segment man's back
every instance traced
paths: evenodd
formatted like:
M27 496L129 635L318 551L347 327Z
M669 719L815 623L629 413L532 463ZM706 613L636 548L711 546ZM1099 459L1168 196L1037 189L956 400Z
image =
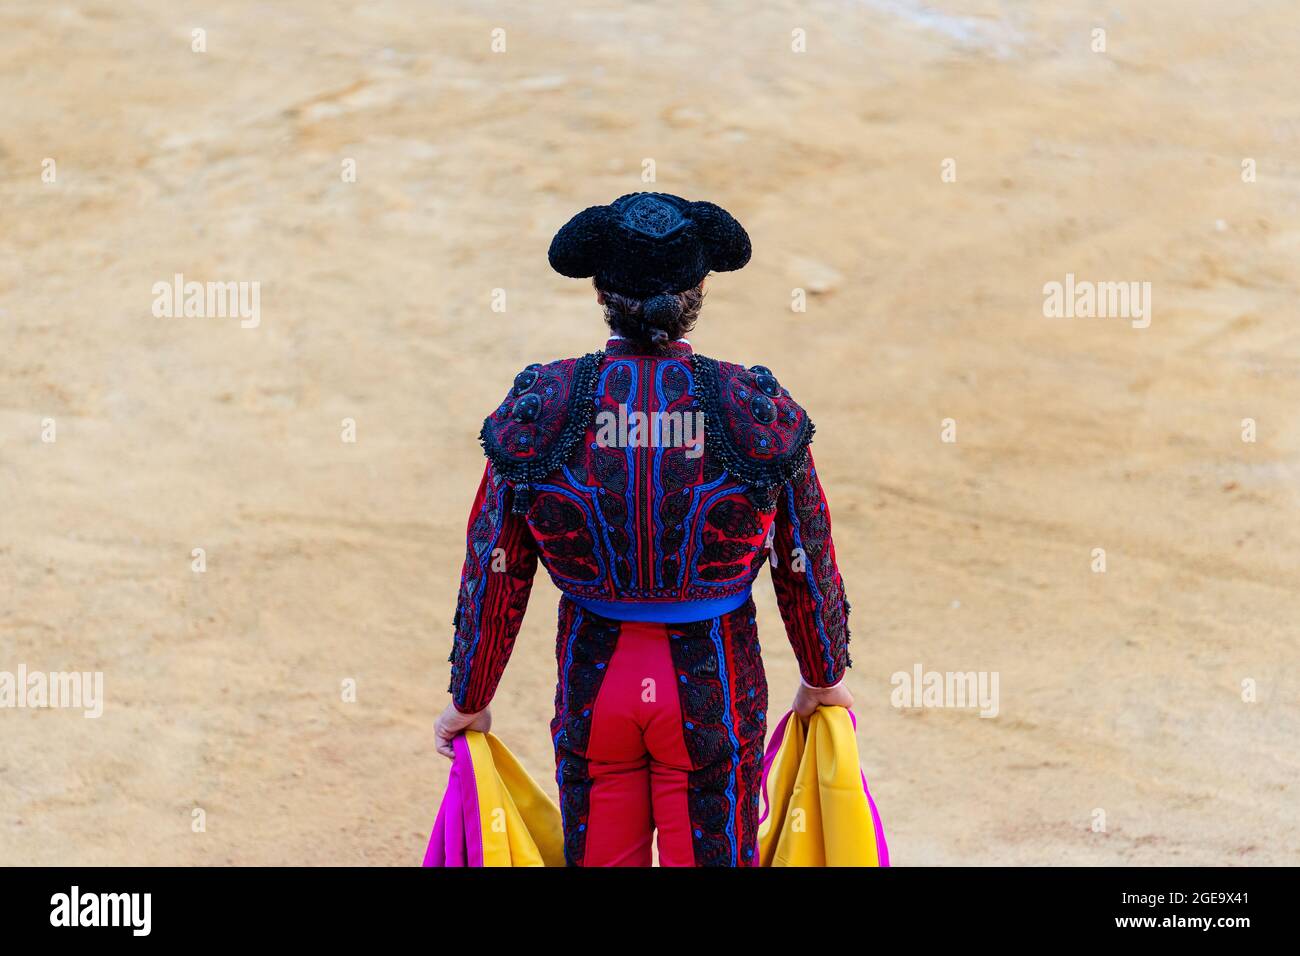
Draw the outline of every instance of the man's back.
M805 413L766 369L750 370L698 356L682 341L656 355L614 338L600 354L525 368L497 411L484 424L483 441L496 470L513 481L514 509L525 514L541 560L558 587L571 597L593 602L660 605L660 619L699 620L739 604L765 560L782 484L805 465L812 428Z
M680 340L654 353L614 337L602 352L524 368L497 409L485 420L481 435L488 461L471 514L457 613L451 690L455 704L467 712L491 698L519 629L539 559L566 598L593 615L620 621L696 622L720 618L750 605L752 584L767 561L780 609L805 682L819 687L837 682L848 665L848 609L832 543L829 513L810 450L813 424L768 369L713 361Z

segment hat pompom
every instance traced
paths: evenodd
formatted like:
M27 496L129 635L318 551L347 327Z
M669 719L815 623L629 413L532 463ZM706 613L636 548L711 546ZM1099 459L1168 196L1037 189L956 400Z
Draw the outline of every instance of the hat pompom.
M615 214L610 206L592 206L575 215L555 235L548 251L549 262L555 271L570 278L586 278L594 275L602 260L609 225Z
M701 201L690 203L691 216L698 223L706 248L711 271L732 271L745 267L752 254L751 242L745 230L735 218L725 210L715 204Z

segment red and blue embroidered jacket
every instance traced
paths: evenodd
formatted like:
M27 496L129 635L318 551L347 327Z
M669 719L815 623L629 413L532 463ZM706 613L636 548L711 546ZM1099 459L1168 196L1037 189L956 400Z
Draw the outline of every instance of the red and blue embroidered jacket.
M722 615L744 604L763 564L769 562L778 605L804 681L813 687L836 684L848 666L848 605L835 557L828 507L811 455L812 422L767 368L734 365L694 354L686 342L672 342L665 352L646 356L626 340L611 339L604 352L527 367L484 425L480 436L488 460L470 516L456 615L450 692L459 711L474 712L489 704L522 622L539 558L563 594L596 614L620 620L699 621Z

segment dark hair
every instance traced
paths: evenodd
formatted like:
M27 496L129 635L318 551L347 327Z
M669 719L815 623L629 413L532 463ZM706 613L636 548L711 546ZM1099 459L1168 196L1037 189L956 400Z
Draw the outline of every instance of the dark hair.
M671 341L683 337L693 329L703 304L705 294L700 285L678 293L659 294L641 299L594 287L604 296L605 319L612 332L653 350L658 350Z

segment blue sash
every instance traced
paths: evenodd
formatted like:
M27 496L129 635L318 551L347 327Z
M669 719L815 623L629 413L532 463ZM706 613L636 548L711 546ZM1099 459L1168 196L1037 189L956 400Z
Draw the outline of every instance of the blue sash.
M751 588L746 586L740 593L719 598L687 601L661 602L597 600L566 594L567 598L587 610L602 617L620 621L670 623L688 623L712 619L729 613L744 604L750 598Z

